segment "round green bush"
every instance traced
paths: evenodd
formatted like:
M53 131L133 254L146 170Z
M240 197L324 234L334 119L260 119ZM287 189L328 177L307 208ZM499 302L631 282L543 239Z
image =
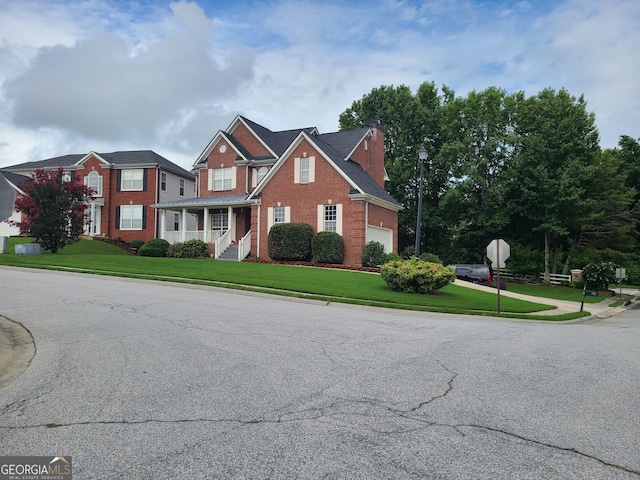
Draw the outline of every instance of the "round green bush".
M402 257L398 254L394 252L392 252L387 254L386 253L385 258L383 264L386 263L393 261L400 260L402 260Z
M209 256L209 249L207 243L198 239L194 239L183 242L180 242L170 245L165 256L179 258L201 258Z
M366 267L376 267L382 265L386 259L386 255L384 250L384 246L382 243L375 241L369 241L365 246L361 255L362 265Z
M342 236L335 232L322 231L324 232L319 232L313 236L311 244L312 248L312 256L313 260L319 263L336 264L342 263L344 256L344 241Z
M145 241L143 240L137 239L133 239L135 240L131 240L130 244L131 248L139 249L144 245Z
M164 257L170 245L169 242L163 239L156 238L148 241L138 250L138 255L142 256L157 257Z
M313 229L311 225L299 223L280 223L272 226L268 235L268 255L271 259L276 260L305 261L311 259L311 242L313 235Z
M442 260L435 254L427 252L425 252L420 255L419 259L426 262L434 263L443 264Z
M429 294L441 288L454 281L456 277L454 270L450 267L446 267L440 264L422 261L415 258L408 260L392 261L381 265L381 275L383 279L392 290L407 293L416 293Z

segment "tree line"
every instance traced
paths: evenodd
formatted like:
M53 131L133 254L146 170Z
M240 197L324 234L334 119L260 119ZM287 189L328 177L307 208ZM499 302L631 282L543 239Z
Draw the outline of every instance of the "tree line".
M381 120L385 130L385 165L389 178L387 189L404 207L399 216L399 250L414 248L420 163L417 151L423 147L427 149L420 243L422 251L436 254L446 263L484 263L487 243L496 238L504 238L512 247L508 267L516 273L563 273L595 261L612 261L618 264L639 267L640 140L622 134L617 148L601 150L594 114L587 111L587 104L583 96L575 97L565 90L546 89L528 98L523 92L509 93L495 86L461 97L444 85L440 91L433 82L424 82L414 94L408 86L380 86L353 103L339 117L340 128L344 130L363 127L370 119Z

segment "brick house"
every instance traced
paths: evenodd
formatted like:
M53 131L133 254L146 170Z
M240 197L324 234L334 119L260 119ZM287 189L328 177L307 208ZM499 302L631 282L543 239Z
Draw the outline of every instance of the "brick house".
M322 134L314 127L274 132L239 115L225 131L219 131L194 163L196 175L196 197L155 204L162 217L177 215L185 219L189 213L198 217L198 229L190 232L184 224L176 232L163 231L159 234L171 242L199 238L215 245L216 258L230 254L234 259L242 259L251 254L259 258L268 259L267 236L272 225L280 222L309 223L315 231L334 231L343 236L345 244L344 264L361 265L361 253L366 243L373 240L383 243L387 252L397 252L398 230L398 211L403 207L384 190L386 175L384 164L384 134L380 122L371 122L368 126L355 130Z
M64 169L69 175L93 189L95 198L88 206L85 234L89 236L105 236L130 241L135 239L148 240L159 236L159 231L170 231L177 227L174 218L165 218L167 225L159 225L159 217L156 210L150 205L160 202L192 197L195 189L195 176L191 173L152 151L144 151L125 151L106 153L71 154L39 161L25 163L3 168L5 172L29 176L37 169ZM195 226L195 217L184 219L187 224Z

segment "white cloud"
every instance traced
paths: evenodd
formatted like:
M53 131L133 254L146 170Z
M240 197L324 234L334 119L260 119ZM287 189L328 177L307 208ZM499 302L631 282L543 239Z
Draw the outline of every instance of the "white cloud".
M227 3L222 9L217 1L138 4L108 0L5 0L0 7L0 165L70 153L151 148L188 168L218 129L225 128L238 112L274 130L316 125L324 132L337 129L339 114L374 87L405 84L415 89L425 80L448 85L460 95L494 85L533 96L545 87L564 88L574 95L584 94L589 108L595 112L604 147L614 147L620 134L640 137L636 113L640 108L640 55L640 3L635 0L568 0L556 2L445 0L414 0L298 2L287 0Z

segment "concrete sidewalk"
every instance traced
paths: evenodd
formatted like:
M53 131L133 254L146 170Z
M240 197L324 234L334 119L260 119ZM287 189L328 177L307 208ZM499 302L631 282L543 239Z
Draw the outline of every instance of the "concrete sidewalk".
M532 315L546 316L580 312L581 302L577 302L540 297L526 295L508 291L509 290L500 290L501 297L510 297L535 303L555 306L555 309L532 313ZM591 313L592 316L598 318L606 318L621 312L625 310L625 306L611 307L620 297L616 296L605 299L597 303L585 303L583 310ZM495 288L480 285L456 279L454 284L462 287L474 289L496 294L497 290ZM631 289L622 289L622 293L636 297L640 296L640 291Z

